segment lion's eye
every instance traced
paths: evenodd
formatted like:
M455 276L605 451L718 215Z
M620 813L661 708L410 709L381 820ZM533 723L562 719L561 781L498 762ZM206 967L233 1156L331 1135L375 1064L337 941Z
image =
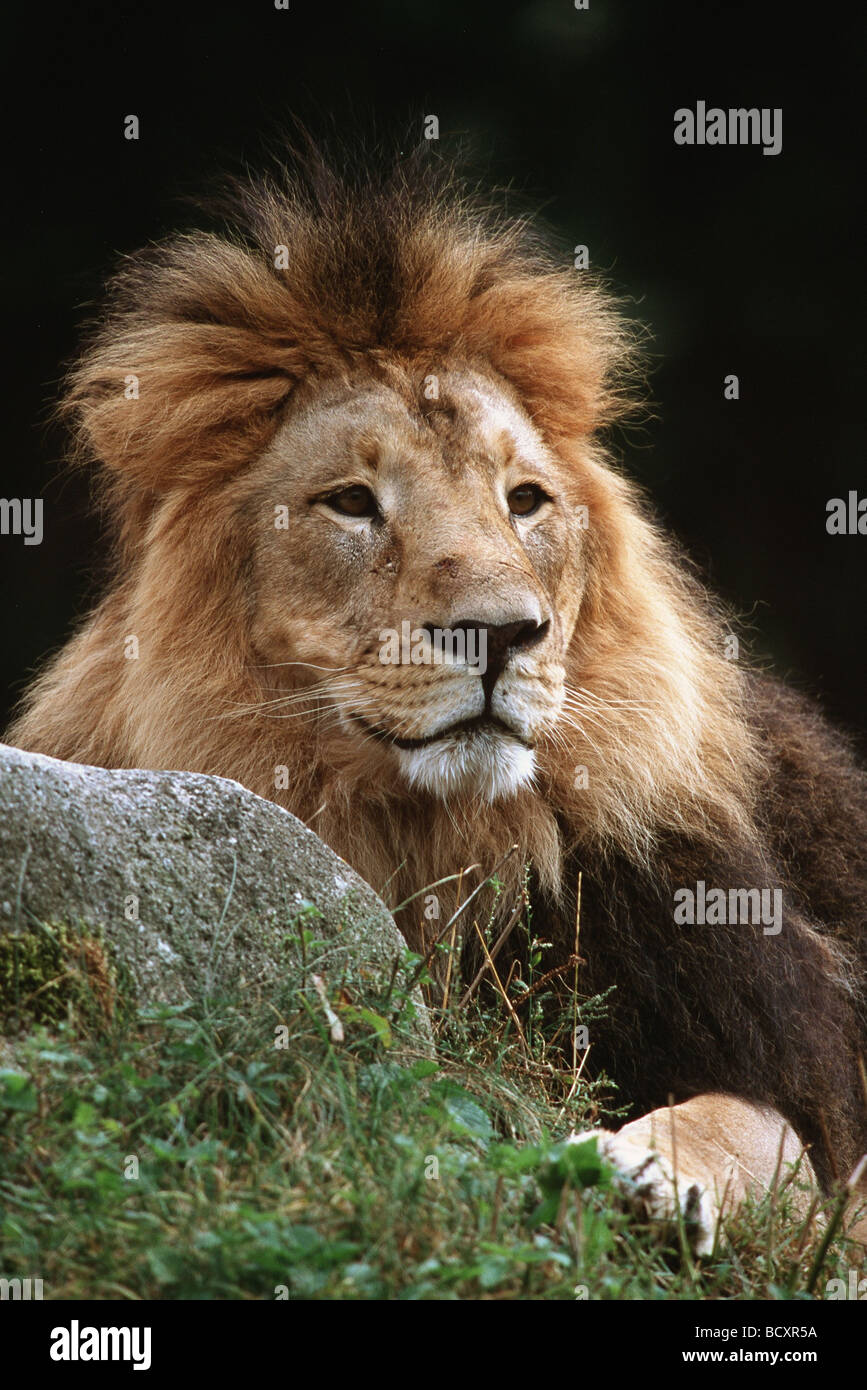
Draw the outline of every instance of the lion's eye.
M370 489L362 485L355 485L341 490L324 499L325 503L339 514L354 517L371 517L377 515L377 505L374 497Z
M511 490L508 495L507 500L511 514L524 517L533 514L545 500L549 500L547 494L538 486L534 484L523 484Z

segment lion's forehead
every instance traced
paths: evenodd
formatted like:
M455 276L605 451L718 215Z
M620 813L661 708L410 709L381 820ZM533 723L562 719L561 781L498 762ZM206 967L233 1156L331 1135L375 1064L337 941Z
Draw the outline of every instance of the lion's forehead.
M308 391L297 412L289 414L276 438L275 449L290 458L299 445L307 460L314 458L331 468L361 452L372 465L397 459L407 463L420 456L437 459L452 472L472 464L502 467L516 461L542 465L551 462L545 443L516 398L511 397L508 388L472 369L451 369L440 372L416 372L394 385L365 378L327 382Z
M474 434L493 457L508 461L516 452L530 459L546 457L547 453L543 440L522 407L494 382L481 377L460 375L454 385L446 381L446 400L454 404L457 430Z

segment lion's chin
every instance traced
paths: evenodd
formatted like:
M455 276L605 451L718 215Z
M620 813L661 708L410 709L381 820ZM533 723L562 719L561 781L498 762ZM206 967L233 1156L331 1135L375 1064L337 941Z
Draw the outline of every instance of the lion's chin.
M401 771L411 787L428 792L442 800L471 796L489 803L515 795L518 789L532 780L535 769L534 751L515 738L493 730L482 729L450 735L420 748L397 750Z

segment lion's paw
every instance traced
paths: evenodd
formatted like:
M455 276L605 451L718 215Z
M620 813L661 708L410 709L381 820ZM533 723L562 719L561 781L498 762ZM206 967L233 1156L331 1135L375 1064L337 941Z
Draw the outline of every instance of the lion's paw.
M648 1147L625 1132L615 1133L599 1129L570 1136L570 1142L582 1142L591 1137L597 1137L599 1153L615 1168L614 1188L643 1219L664 1223L675 1223L677 1219L673 1162L669 1156ZM712 1252L719 1213L718 1206L706 1184L678 1169L677 1195L687 1237L694 1252L700 1256Z

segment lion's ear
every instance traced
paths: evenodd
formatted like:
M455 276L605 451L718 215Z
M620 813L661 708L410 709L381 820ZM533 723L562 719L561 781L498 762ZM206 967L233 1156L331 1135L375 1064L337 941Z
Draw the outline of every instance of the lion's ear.
M135 258L113 283L110 307L70 377L60 414L72 420L79 453L125 475L154 492L184 487L239 468L267 443L278 410L311 362L310 343L301 351L306 315L265 260L240 246L203 235L180 239Z

